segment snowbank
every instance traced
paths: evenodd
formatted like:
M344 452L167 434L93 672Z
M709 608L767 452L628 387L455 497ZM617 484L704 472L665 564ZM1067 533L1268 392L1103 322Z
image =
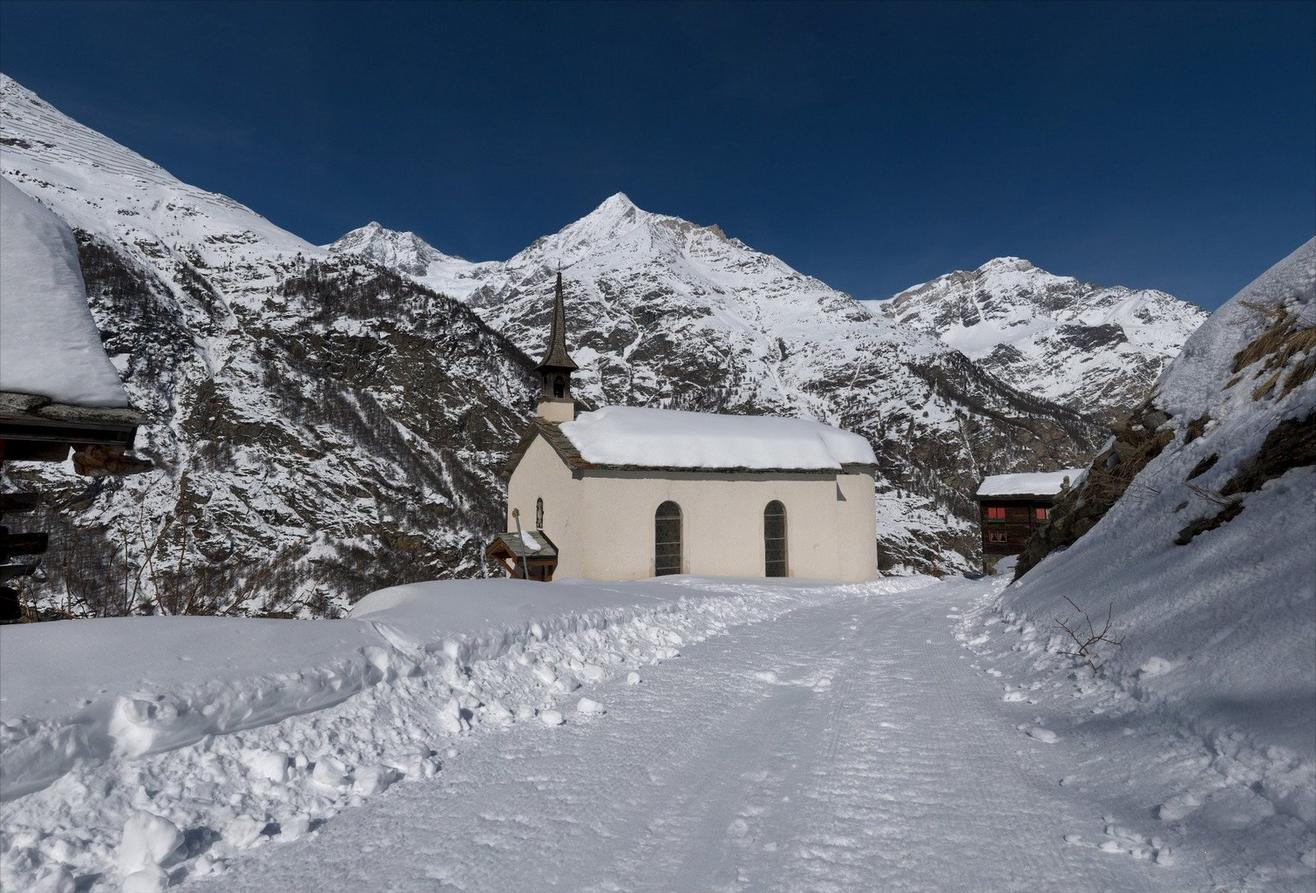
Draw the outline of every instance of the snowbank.
M0 390L46 396L57 402L100 407L127 407L127 396L117 372L106 355L89 309L75 239L67 225L11 182L0 177Z
M563 432L586 460L597 464L702 469L749 469L838 470L845 464L875 465L876 457L866 438L821 423L805 420L763 416L739 416L631 407L607 406L560 425Z
M1069 549L1051 554L1002 594L1001 609L1009 627L1026 635L1012 646L1035 658L1035 673L1074 666L1055 655L1066 647L1055 618L1077 617L1066 596L1102 623L1109 605L1121 648L1106 647L1100 682L1115 686L1135 702L1120 708L1160 713L1202 737L1215 754L1220 776L1263 792L1278 812L1316 827L1316 571L1312 416L1316 408L1316 377L1308 377L1316 363L1316 240L1309 241L1221 307L1188 341L1182 353L1161 378L1149 419L1174 437L1143 469L1105 516Z
M1039 473L1018 473L985 477L977 491L977 496L1018 496L1031 495L1042 496L1059 494L1066 486L1075 486L1083 477L1085 470L1070 468L1053 472Z
M341 810L405 778L431 776L441 765L442 751L470 732L528 722L534 727L574 721L584 687L678 655L680 648L738 624L767 620L804 605L926 585L922 577L844 587L666 577L662 582L537 584L511 580L426 583L381 590L360 601L347 620L305 621L167 617L69 621L0 629L0 794L5 799L0 889L28 889L67 876L88 886L167 882L213 873L245 848L298 838Z

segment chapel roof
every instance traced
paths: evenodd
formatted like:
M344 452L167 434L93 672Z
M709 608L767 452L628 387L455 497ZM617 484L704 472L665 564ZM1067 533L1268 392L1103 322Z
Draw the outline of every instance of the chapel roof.
M535 369L555 369L576 370L578 367L568 354L565 340L566 330L562 274L559 269L556 280L553 310L549 340L544 357Z
M509 477L534 439L541 436L573 472L596 470L635 470L670 472L760 473L830 473L875 467L877 461L870 444L861 436L816 421L765 416L744 416L646 408L610 406L582 414L573 421L558 423L534 419L503 470Z

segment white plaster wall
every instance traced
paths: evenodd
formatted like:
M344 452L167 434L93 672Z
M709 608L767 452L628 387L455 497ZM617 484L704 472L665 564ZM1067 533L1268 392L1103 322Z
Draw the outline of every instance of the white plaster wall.
M588 550L584 548L582 539L584 514L581 506L582 492L581 481L573 479L571 473L551 446L540 437L536 437L518 464L508 483L507 531L517 530L511 515L513 508L519 509L522 529L535 529L537 498L543 498L545 505L544 531L559 549L559 561L554 578L579 578L584 576L582 558Z

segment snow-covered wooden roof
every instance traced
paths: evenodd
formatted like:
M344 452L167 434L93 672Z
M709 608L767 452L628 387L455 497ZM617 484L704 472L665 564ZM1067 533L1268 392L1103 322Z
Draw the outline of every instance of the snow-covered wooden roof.
M738 472L839 471L857 466L867 468L876 464L876 458L866 438L822 423L807 420L760 416L744 416L616 406L585 412L573 421L554 424L537 420L512 458L509 474L533 437L541 434L573 470L608 469Z
M1020 473L991 476L984 479L977 491L977 497L1006 496L1014 497L1031 496L1053 496L1061 492L1067 486L1075 486L1085 473L1085 469L1071 468L1052 472Z
M130 404L118 374L105 352L90 312L74 237L66 224L8 180L0 177L0 391L48 398L59 405L122 409Z

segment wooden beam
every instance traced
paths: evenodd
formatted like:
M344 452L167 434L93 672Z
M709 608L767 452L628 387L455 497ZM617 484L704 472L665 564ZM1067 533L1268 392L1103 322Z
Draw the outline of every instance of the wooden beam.
M35 572L37 565L16 564L14 565L0 565L0 580L11 579L30 575Z
M48 550L49 536L46 532L19 533L9 533L7 528L0 528L0 560L5 560L14 555L30 555L43 554Z
M37 493L0 493L0 513L22 513L34 511L41 501L41 495Z

